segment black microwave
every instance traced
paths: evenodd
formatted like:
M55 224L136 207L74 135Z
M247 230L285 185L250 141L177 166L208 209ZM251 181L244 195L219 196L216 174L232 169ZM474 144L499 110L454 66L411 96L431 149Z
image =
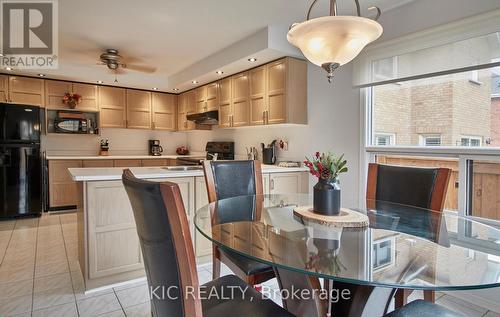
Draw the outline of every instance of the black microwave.
M54 118L54 126L55 132L60 133L65 133L84 134L88 133L88 119L78 118Z

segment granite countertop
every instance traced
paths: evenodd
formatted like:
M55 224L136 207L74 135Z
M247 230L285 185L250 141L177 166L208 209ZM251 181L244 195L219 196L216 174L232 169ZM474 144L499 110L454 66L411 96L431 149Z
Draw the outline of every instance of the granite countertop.
M68 169L74 181L98 181L121 180L122 175L124 168L120 168L70 168ZM135 176L142 179L187 177L203 176L203 171L201 168L192 170L173 170L160 167L131 167L130 169ZM305 167L295 167L291 168L287 167L280 167L272 165L262 165L262 173L275 173L298 172L304 172L309 170Z

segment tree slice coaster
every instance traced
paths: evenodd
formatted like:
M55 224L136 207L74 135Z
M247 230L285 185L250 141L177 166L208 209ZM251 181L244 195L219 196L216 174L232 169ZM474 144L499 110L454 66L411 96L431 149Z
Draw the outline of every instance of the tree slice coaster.
M323 225L331 227L353 227L357 228L366 227L370 224L367 215L361 213L350 209L345 208L341 208L339 215L333 216L327 216L319 214L314 213L312 206L301 206L294 208L294 215L295 215L305 220L317 223Z

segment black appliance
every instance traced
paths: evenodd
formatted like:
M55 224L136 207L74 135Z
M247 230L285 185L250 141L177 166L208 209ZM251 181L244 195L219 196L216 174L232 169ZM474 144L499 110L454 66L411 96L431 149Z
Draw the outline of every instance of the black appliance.
M215 160L213 159L222 160L234 160L234 152L235 154L234 146L234 142L207 142L205 150L207 152L205 157L177 157L177 165L201 165L203 160Z
M149 155L156 156L161 156L163 151L163 149L160 144L160 141L158 140L149 140Z
M7 218L25 216L35 216L40 214L42 210L42 166L40 148L40 109L35 106L0 103L0 218Z
M275 146L276 140L274 140L267 148L262 142L261 144L262 154L262 158L263 164L272 165L276 164L276 157Z
M59 133L88 134L89 128L88 119L82 118L63 118L59 117L54 119L54 126L55 132Z

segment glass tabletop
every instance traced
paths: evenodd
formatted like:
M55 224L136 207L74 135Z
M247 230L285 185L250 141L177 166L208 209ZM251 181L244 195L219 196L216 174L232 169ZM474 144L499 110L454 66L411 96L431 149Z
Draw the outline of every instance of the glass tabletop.
M222 249L238 253L256 261L310 275L361 285L365 285L432 290L461 290L500 287L500 230L453 213L441 213L419 208L380 201L367 201L367 209L351 209L367 215L370 226L363 228L334 228L301 219L294 215L294 207L312 205L312 195L302 194L243 196L220 200L205 206L197 211L194 220L197 230Z

